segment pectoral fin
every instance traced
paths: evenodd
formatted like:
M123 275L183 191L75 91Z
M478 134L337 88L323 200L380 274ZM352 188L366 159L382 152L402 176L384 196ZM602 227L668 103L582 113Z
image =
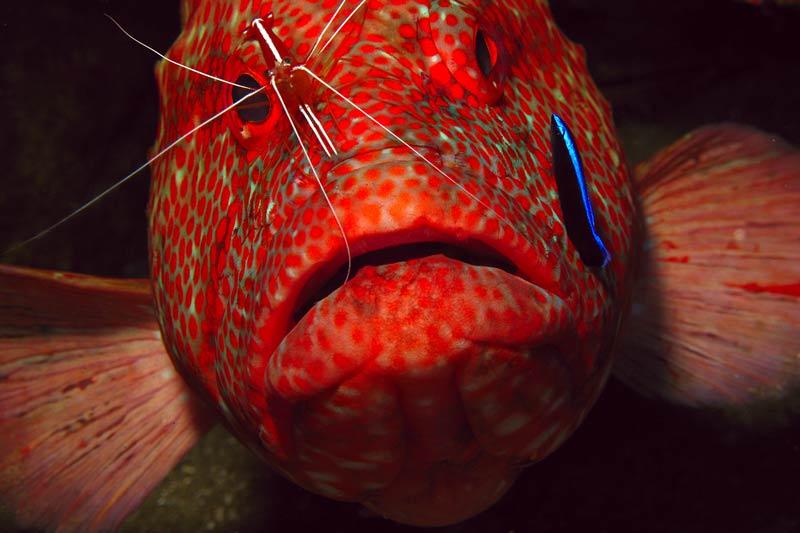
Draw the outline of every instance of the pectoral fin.
M800 413L800 235L800 152L775 136L732 124L703 127L682 138L636 170L636 181L645 228L643 255L631 311L621 342L621 356L614 373L640 392L681 404L725 409L749 419Z
M207 412L176 373L162 343L153 312L148 280L111 280L64 273L0 266L0 498L13 511L20 526L67 531L111 530L119 525L209 427Z

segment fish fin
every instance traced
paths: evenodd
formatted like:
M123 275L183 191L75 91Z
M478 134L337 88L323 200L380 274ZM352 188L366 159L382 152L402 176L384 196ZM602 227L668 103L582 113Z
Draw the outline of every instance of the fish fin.
M134 509L211 425L207 414L173 367L163 345L153 310L148 280L115 280L0 265L0 499L9 507L21 527L64 531L113 529Z
M620 355L614 373L639 392L680 404L723 410L745 425L782 425L800 411L800 152L777 137L743 126L725 124L702 127L674 143L636 170L635 183L645 226L642 259L634 290L631 310L620 341Z

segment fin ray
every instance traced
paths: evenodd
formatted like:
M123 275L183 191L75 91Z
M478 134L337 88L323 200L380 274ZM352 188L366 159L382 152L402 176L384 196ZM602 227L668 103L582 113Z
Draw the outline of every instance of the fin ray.
M111 280L0 265L0 430L0 497L12 508L21 526L63 530L92 530L116 528L211 425L206 411L173 368L162 342L153 313L148 280Z
M726 409L741 419L773 414L800 401L800 291L791 292L800 282L800 152L776 137L742 126L724 124L701 128L679 140L637 170L636 179L645 227L644 257L634 293L633 306L620 343L622 352L615 370L616 375L642 393L687 405ZM772 413L759 413L758 406L765 406Z

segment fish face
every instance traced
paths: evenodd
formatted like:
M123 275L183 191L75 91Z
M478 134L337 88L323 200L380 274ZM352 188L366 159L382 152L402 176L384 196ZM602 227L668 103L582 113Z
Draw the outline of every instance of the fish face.
M156 68L163 107L156 149L203 125L155 163L149 212L151 266L159 319L167 346L179 371L216 406L239 437L279 471L310 490L341 500L356 500L397 521L430 525L456 522L487 508L511 485L520 465L543 459L572 433L593 403L609 372L612 347L627 297L634 210L626 171L607 107L587 73L582 51L559 32L544 1L319 2L308 1L185 3L183 31L169 53L170 59L237 85L207 78L165 62Z

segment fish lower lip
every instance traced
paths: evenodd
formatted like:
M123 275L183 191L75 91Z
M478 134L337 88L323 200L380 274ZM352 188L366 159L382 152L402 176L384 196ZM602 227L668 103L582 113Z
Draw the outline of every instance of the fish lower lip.
M405 500L397 494L461 491L497 496L498 482L512 480L518 458L545 456L570 432L577 412L572 405L573 372L562 356L568 352L569 310L562 298L497 267L474 265L438 254L388 264L366 265L345 285L319 302L286 336L270 357L266 377L273 405L286 406L283 430L293 435L284 455L301 458L292 464L289 475L304 486L322 492L333 486L339 499L361 500L373 493L372 505L383 513L403 506ZM422 523L436 524L436 516L459 512L454 508L444 510L437 502ZM331 477L320 479L320 466L303 458L337 458L324 464ZM475 477L473 466L481 465L481 476ZM443 502L464 502L448 496Z
M278 394L287 399L305 397L340 383L359 368L376 358L379 366L399 357L412 366L422 358L428 359L428 364L456 360L465 345L482 346L529 347L552 341L569 321L567 304L560 297L514 274L493 266L470 264L439 253L392 263L364 264L357 274L318 301L308 304L309 310L288 332L270 356L270 379ZM345 363L334 365L326 375L300 385L282 380L285 372L293 373L295 368L315 368L315 360L326 361L326 367L336 357L344 358ZM446 346L422 340L417 336L430 334L431 328L446 331ZM398 371L401 376L411 369L407 367Z
M354 257L350 269L350 279L354 278L363 267L370 266L379 266L439 255L456 260L470 265L497 268L520 278L519 268L493 249L477 240L470 239L456 243L440 241L422 241L403 243L375 249ZM332 265L320 270L310 279L299 293L292 317L294 323L299 322L313 306L346 283L348 265L344 263L337 267Z

